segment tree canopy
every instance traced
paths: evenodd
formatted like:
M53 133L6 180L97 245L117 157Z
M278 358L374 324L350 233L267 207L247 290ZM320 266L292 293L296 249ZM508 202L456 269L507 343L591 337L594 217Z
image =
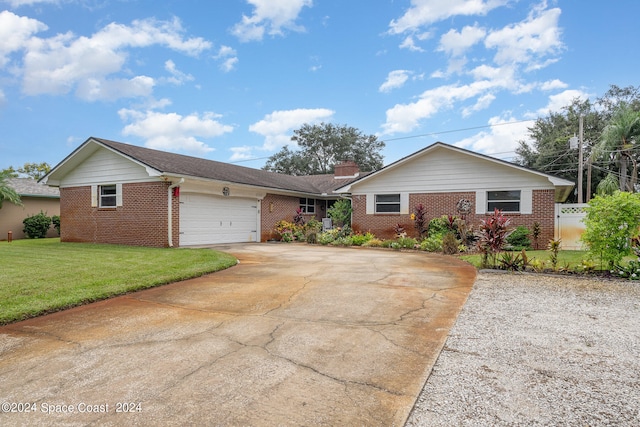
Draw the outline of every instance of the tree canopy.
M291 140L297 144L297 149L293 150L286 146L268 159L263 169L291 175L305 175L330 174L334 172L335 165L345 160L352 160L357 164L361 171L370 171L380 169L383 165L383 158L381 151L385 145L383 141L378 140L375 135L365 135L358 129L344 125L336 125L329 123L305 124L299 129L295 130Z
M548 116L539 118L529 130L530 144L520 141L516 151L517 157L516 162L527 167L577 182L578 176L578 149L569 149L569 139L578 133L579 116L583 115L584 129L584 139L583 150L585 162L589 160L592 165L591 187L583 186L588 195L595 194L598 183L603 180L615 169L615 175L620 176L617 151L602 143L605 129L614 120L620 109L627 108L633 111L640 111L640 89L632 86L623 88L613 85L604 95L594 101L575 99L559 112L552 112ZM630 168L633 162L629 161L625 168ZM585 175L582 180L588 180Z
M7 173L11 177L20 177L21 175L25 175L34 179L38 180L47 174L51 170L51 166L47 162L35 163L31 163L27 162L21 167L16 170L12 165L10 167L2 171Z

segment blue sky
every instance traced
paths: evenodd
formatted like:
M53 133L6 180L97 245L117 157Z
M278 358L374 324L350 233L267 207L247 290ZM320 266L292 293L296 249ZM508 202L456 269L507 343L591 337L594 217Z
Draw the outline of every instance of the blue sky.
M640 5L636 0L593 1L577 0L227 0L223 1L185 0L0 0L0 169L22 166L26 162L46 162L54 166L91 136L258 168L285 144L293 148L290 137L303 123L329 122L353 126L386 142L384 157L387 164L438 141L449 143L511 161L519 140L526 140L530 121L570 103L573 98L595 98L604 94L611 84L638 86L640 26L636 23Z

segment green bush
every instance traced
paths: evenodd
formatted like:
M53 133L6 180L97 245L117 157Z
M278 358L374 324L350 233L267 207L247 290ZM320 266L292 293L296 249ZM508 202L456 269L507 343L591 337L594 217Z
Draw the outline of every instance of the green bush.
M619 263L623 257L632 253L631 239L638 236L638 231L640 224L640 194L616 191L613 195L603 196L597 196L590 200L589 205L586 209L586 215L583 221L586 225L586 229L581 238L588 246L593 258L599 258L608 263L610 268Z
M24 227L23 231L28 238L45 238L50 227L52 223L52 219L43 212L39 212L41 213L29 216L23 220Z
M509 234L506 239L507 244L512 247L513 250L519 251L523 249L531 249L531 242L528 237L530 234L530 230L525 226L519 226Z
M448 232L443 235L442 241L443 253L449 255L458 254L458 247L460 243L456 238L454 232Z
M397 239L397 243L399 248L406 249L415 249L418 245L418 241L414 238L406 237L402 237Z
M427 232L429 237L433 237L438 236L442 237L446 232L450 231L449 225L447 220L447 216L440 217L434 218L429 221L428 229Z
M441 252L443 245L443 238L439 235L435 235L423 240L420 244L420 249L425 251L432 252Z
M55 215L51 217L52 219L52 223L54 227L57 231L58 237L60 234L60 217L59 215Z
M352 241L352 245L357 246L361 246L368 242L369 241L375 238L375 237L372 233L368 232L364 234L357 233L351 236Z
M351 226L351 217L352 211L351 202L347 199L339 199L329 208L327 210L327 214L329 218L331 218L334 223L341 226Z

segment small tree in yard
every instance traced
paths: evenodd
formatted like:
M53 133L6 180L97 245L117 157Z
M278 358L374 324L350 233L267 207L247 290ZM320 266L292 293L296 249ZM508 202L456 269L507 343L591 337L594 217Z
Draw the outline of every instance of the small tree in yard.
M583 221L587 227L581 238L587 245L592 256L599 257L611 267L622 260L624 256L632 254L631 240L637 236L640 225L640 194L617 191L613 195L605 196L597 196L590 200L589 205L586 209L586 215Z
M486 220L481 221L478 231L478 247L482 254L482 263L483 267L489 266L489 256L492 255L492 265L495 266L495 258L497 253L501 251L505 244L508 236L507 228L511 220L504 216L501 210L495 209L493 214Z
M351 219L352 209L350 201L346 199L338 199L331 207L327 209L327 215L331 218L333 222L342 226L351 226Z

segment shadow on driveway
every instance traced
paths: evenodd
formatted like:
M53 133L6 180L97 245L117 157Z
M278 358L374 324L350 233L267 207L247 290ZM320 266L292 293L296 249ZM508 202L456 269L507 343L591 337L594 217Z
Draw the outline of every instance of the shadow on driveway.
M238 256L241 264L224 271L5 326L0 328L0 398L18 412L0 412L0 425L50 424L151 425L334 425L403 426L441 350L448 333L475 281L475 268L451 257L381 250L335 248L295 244L248 244L216 247Z

